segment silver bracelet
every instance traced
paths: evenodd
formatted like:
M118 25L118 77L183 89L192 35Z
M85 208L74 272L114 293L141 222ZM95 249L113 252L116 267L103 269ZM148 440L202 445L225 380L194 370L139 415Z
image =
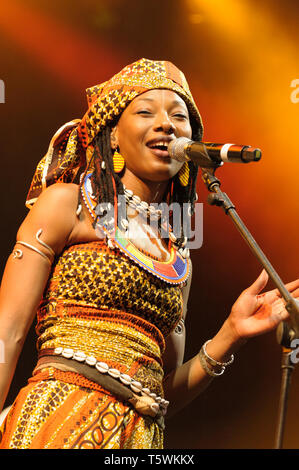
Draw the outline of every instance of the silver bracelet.
M34 246L22 241L16 241L16 244L19 244L24 246L34 251L40 255L44 258L51 264L51 262L47 255L46 255L41 251L35 247ZM13 254L13 258L22 258L23 254L22 250L18 249L16 250L15 250Z
M19 244L28 248L37 253L46 259L50 264L51 265L52 263L50 259L47 255L37 248L30 244L26 242L17 240L15 244ZM36 240L49 251L52 256L55 257L55 253L51 247L39 238L42 232L42 229L39 229L36 234ZM16 249L13 253L13 258L15 258L19 259L23 257L23 253L21 249Z
M203 353L208 361L211 365L211 366L215 366L226 367L234 362L234 356L232 353L230 360L227 362L220 362L212 358L207 354L206 349L207 344L211 342L211 340L207 340L202 347Z
M199 357L201 365L205 372L209 375L213 377L221 376L224 372L225 371L225 367L222 367L220 372L216 372L210 367L209 366L207 362L206 357L203 351L203 347L202 347L199 353Z

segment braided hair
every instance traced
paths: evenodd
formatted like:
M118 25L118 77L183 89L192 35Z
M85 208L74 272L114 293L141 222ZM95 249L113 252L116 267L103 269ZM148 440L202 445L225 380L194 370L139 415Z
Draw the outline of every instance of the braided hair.
M124 195L124 188L119 175L114 171L113 164L113 155L110 137L113 126L108 125L98 133L93 142L94 146L92 159L94 168L91 178L93 193L97 201L97 207L102 203L107 203L114 204L115 211L114 220L117 220L117 195ZM189 180L187 186L182 186L177 175L171 180L165 195L164 199L170 205L177 202L181 208L181 223L180 238L179 236L176 243L179 249L184 241L183 214L183 203L190 204L190 216L194 214L195 201L197 200L196 187L196 183L198 171L198 165L189 160ZM202 136L200 131L197 126L192 125L191 121L193 140L201 140Z

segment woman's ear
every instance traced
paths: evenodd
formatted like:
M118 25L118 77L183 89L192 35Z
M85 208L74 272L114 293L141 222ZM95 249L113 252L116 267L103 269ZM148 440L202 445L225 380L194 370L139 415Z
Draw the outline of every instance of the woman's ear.
M113 127L115 128L112 128L110 136L110 141L111 149L116 150L118 146L117 130L117 126Z

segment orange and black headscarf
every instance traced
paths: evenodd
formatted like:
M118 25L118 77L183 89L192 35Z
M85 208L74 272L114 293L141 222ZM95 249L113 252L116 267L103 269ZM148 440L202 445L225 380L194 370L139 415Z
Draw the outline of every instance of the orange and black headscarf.
M58 182L73 182L80 170L88 165L93 153L93 142L98 133L108 125L116 120L131 101L142 93L154 89L166 89L176 92L185 102L188 108L193 125L197 128L198 134L202 135L203 127L201 117L190 91L185 76L175 65L167 61L157 61L145 59L141 59L127 66L109 80L101 84L87 89L88 109L82 119L76 119L65 124L57 131L51 140L47 153L39 163L36 169L26 200L26 207L31 208L42 191L49 186Z

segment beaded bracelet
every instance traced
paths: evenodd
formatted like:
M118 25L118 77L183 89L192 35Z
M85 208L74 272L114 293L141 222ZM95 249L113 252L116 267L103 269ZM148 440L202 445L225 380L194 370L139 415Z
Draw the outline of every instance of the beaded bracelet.
M202 367L207 374L213 377L215 377L219 376L223 374L225 370L225 367L222 367L220 372L218 373L209 367L205 356L203 350L203 348L200 349L199 356L200 362Z
M207 344L212 340L209 340L204 343L199 353L199 357L201 364L203 368L210 376L214 377L219 376L223 374L227 366L231 364L234 360L234 355L231 355L230 361L226 362L220 362L212 358L207 354L206 349ZM214 372L216 371L212 369L216 367L220 367L221 368L220 372Z
M232 354L230 359L228 362L222 363L224 362L219 362L215 360L208 355L206 351L206 348L207 344L211 342L211 340L207 340L204 344L202 348L203 350L203 352L209 362L212 366L216 366L217 365L221 367L225 367L233 363L234 359L234 355Z

